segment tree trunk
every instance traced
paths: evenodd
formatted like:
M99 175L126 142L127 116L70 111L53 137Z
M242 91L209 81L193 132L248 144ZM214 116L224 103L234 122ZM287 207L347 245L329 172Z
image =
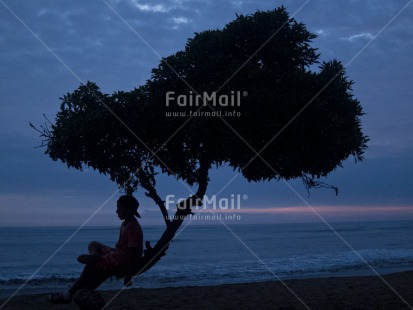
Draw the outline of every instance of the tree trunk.
M166 229L154 247L151 246L149 241L145 241L145 246L144 255L134 268L134 275L136 276L148 270L152 267L159 261L161 257L165 255L168 248L176 233L187 215L192 213L191 207L202 205L202 200L206 192L208 181L208 172L212 162L202 161L201 160L199 169L198 188L196 193L177 205L177 210L172 220L168 218L168 216L164 202L157 193L154 187L145 188L149 191L145 194L152 198L160 208L164 217L166 224Z

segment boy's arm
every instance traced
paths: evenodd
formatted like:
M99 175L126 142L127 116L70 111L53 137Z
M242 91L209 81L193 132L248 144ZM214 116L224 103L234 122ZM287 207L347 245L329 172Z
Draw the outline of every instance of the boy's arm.
M127 248L130 249L134 249L133 255L137 254L138 258L142 257L143 251L143 237L142 230L138 222L135 227L134 225L127 233Z
M143 249L143 239L141 227L138 222L138 225L134 227L134 229L129 230L127 237L128 237L128 246L125 253L128 257L129 263L127 266L126 274L124 280L124 285L129 287L132 283L132 277L134 274L134 267L137 261L141 258Z
M126 254L130 263L131 264L133 265L139 258L138 254L138 250L137 247L128 247L126 250Z
M128 247L126 250L127 253L126 253L129 259L129 263L127 266L127 267L124 279L124 284L125 286L129 286L132 285L132 278L134 274L134 268L135 262L139 259L137 247Z

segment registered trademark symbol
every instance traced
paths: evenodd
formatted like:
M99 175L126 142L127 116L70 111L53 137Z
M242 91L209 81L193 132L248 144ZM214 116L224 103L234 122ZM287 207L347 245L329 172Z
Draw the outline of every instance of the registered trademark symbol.
M246 91L244 91L243 94L244 97L248 96L248 92Z
M243 195L243 200L247 200L248 199L248 195L246 194Z

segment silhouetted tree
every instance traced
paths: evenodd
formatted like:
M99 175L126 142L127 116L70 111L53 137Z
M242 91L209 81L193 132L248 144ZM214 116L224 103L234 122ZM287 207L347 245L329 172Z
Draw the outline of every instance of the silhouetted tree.
M81 170L83 166L91 167L108 176L128 193L142 187L161 209L167 228L153 249L147 241L144 259L137 267L137 273L148 270L165 252L179 227L192 208L201 204L208 185L208 172L212 166L228 165L241 173L249 181L273 180L302 178L307 188L322 186L320 179L333 170L351 155L357 160L361 160L368 139L362 134L360 122L362 108L351 92L352 81L347 80L342 64L336 60L321 63L315 68L320 55L309 45L316 36L308 31L304 25L290 18L284 7L265 12L259 11L251 15L240 15L221 30L203 31L188 40L184 50L162 59L158 67L152 70L152 77L143 85L129 92L116 92L111 95L101 93L95 84L89 82L61 98L61 106L54 122L40 128L47 153L53 160L61 160L69 166ZM198 187L196 193L178 205L175 216L170 220L163 200L155 189L157 172L173 175L178 179ZM214 92L241 100L238 106L213 105L213 102L198 102L198 106L178 104L177 97L183 95L189 98L205 92L210 95ZM194 113L221 113L222 117L188 117ZM166 96L171 90L175 101L166 105ZM224 113L235 112L239 116L229 117ZM184 116L174 116L174 112Z

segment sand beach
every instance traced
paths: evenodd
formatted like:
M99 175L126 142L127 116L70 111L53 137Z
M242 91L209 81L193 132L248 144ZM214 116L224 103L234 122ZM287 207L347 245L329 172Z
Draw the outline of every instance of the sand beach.
M200 286L154 289L126 289L113 299L118 291L100 291L106 302L110 302L105 309L225 309L412 309L413 303L413 270L385 275L381 278L376 276L337 277L325 278L299 279L279 281L222 285L214 286ZM5 306L1 300L1 309L78 309L74 302L69 305L52 305L47 300L47 294L15 296Z

